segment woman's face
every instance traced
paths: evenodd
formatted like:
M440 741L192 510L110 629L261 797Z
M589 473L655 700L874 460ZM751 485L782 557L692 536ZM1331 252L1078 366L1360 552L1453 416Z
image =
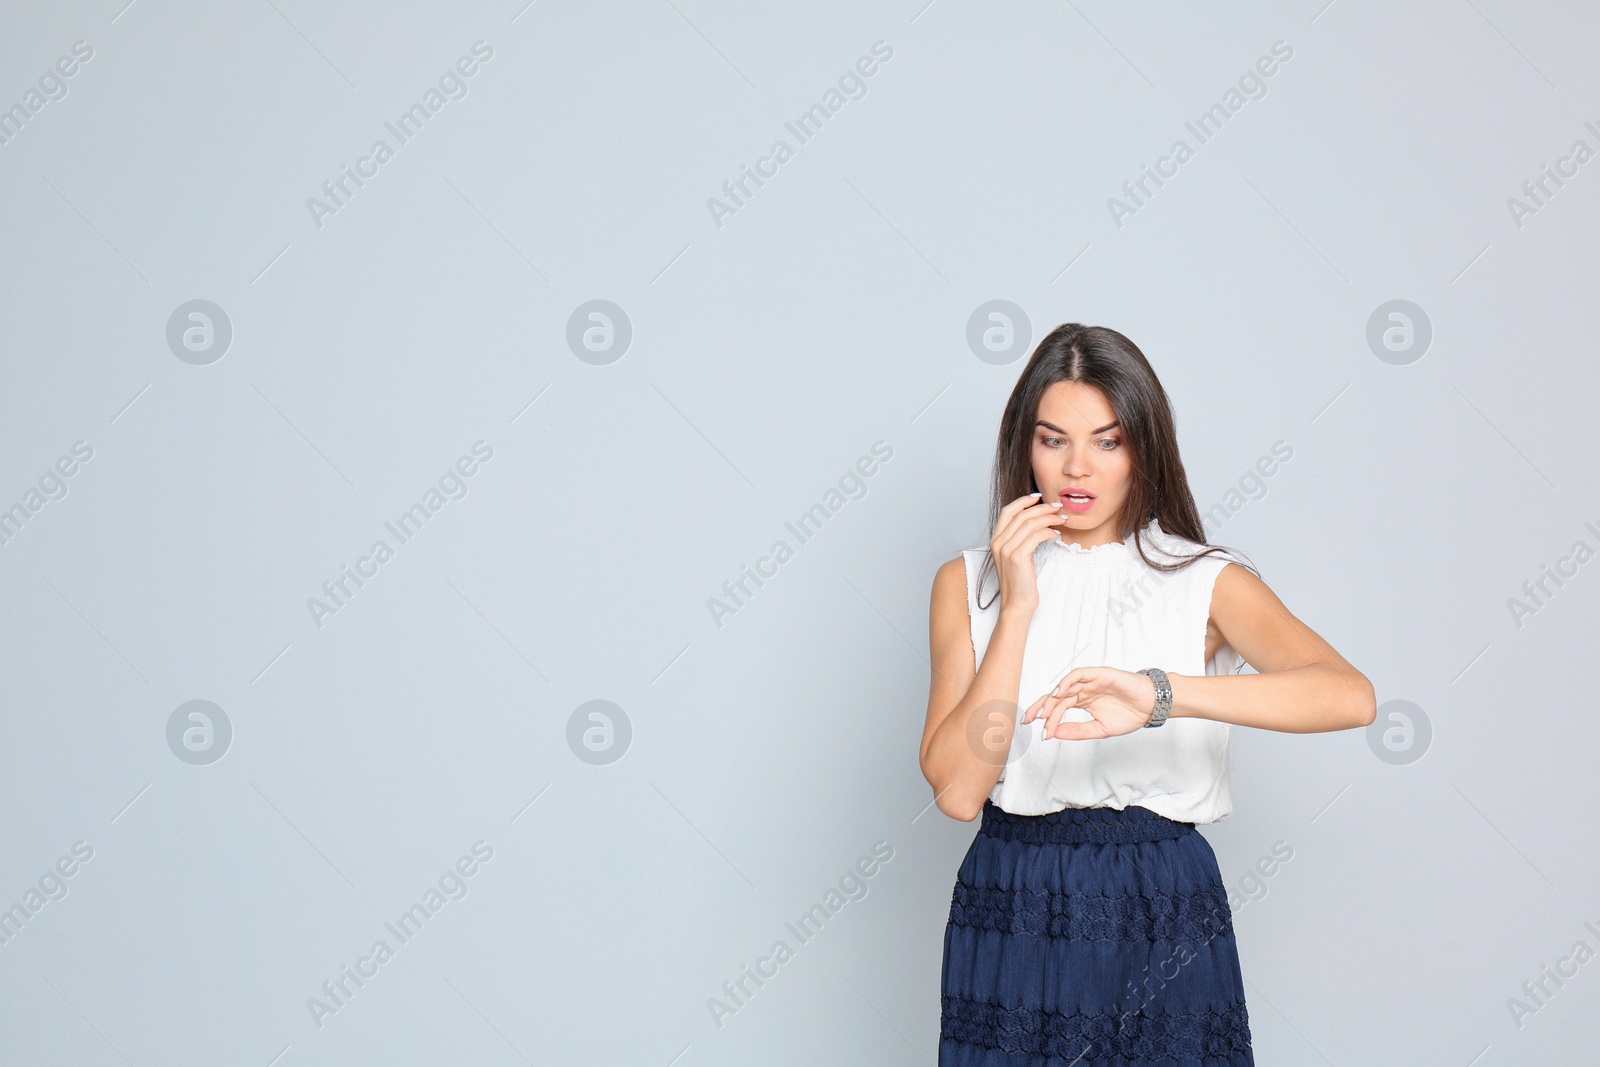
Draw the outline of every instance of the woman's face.
M1062 521L1054 525L1062 531L1074 531L1073 540L1087 540L1094 544L1117 539L1117 517L1123 506L1135 470L1115 413L1099 388L1079 382L1059 381L1049 386L1040 398L1031 447L1032 472L1043 502L1063 500ZM1101 530L1103 538L1081 537Z

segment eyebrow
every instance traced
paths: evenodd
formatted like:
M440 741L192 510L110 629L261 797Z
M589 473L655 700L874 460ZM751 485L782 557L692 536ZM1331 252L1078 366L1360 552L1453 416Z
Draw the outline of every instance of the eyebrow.
M1057 433L1067 434L1066 431L1044 420L1040 420L1036 423L1036 427L1043 427ZM1091 435L1099 434L1111 429L1119 427L1119 421L1114 421L1104 426L1090 431Z

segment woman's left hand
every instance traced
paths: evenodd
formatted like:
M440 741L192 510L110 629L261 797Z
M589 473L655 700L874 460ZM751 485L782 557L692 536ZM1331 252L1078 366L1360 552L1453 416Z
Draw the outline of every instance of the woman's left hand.
M1145 726L1153 713L1156 697L1154 681L1147 675L1104 666L1077 667L1065 674L1053 689L1028 708L1021 721L1028 724L1041 715L1047 716L1043 737L1071 740L1103 738L1131 733ZM1087 711L1093 718L1083 721L1061 722L1064 712L1075 707Z

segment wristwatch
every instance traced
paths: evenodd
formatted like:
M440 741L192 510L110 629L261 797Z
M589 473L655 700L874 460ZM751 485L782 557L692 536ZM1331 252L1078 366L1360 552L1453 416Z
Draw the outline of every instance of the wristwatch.
M1167 719L1170 712L1172 692L1166 672L1159 668L1146 668L1136 672L1150 677L1154 683L1156 694L1155 704L1151 717L1144 727L1152 728L1161 726Z

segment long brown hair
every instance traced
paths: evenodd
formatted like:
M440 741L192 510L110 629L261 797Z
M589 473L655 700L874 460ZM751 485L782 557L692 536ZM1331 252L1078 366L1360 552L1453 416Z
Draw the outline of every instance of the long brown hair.
M1141 533L1151 519L1157 520L1162 531L1202 545L1208 544L1178 450L1174 418L1169 398L1143 353L1129 338L1110 328L1069 323L1060 325L1041 340L1020 375L1001 416L992 474L987 530L994 531L1004 504L1038 489L1032 472L1031 453L1040 399L1047 388L1059 381L1080 382L1098 388L1105 396L1121 427L1125 447L1130 449L1134 476L1118 520L1118 541L1132 536L1140 558L1154 569L1173 572L1211 553L1243 555L1218 545L1173 563L1156 563L1146 554ZM977 589L994 567L992 552L986 549Z

